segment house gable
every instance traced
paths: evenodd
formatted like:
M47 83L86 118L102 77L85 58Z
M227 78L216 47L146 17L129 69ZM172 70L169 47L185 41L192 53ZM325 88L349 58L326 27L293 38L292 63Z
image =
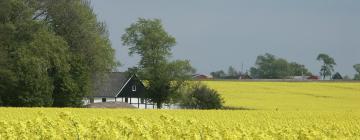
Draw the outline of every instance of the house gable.
M145 86L143 84L136 76L137 75L134 75L130 77L116 96L117 97L132 97L141 98L145 98L146 94L145 90Z
M144 98L145 96L145 87L142 83L135 75L130 76L132 77L128 77L127 74L120 72L111 72L113 73L109 73L107 77L103 80L98 80L93 94L92 97L103 98L110 97L108 98L123 97L129 97ZM135 86L135 91L132 90L133 86Z

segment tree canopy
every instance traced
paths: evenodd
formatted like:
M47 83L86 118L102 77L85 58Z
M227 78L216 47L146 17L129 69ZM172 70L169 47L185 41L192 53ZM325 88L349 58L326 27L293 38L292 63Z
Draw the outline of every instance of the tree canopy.
M29 0L6 0L0 2L0 67L0 105L6 106L81 106L83 97L91 94L92 82L93 76L102 75L115 67L117 63L114 58L114 51L111 47L104 24L98 21L90 6L88 1L84 0L51 0L47 1Z
M355 64L353 67L357 73L358 74L355 74L354 80L360 80L360 64Z
M238 72L233 66L229 66L229 67L226 74L223 70L221 70L213 72L210 73L211 76L216 79L239 79L239 78L241 74L241 72Z
M179 89L184 86L186 80L190 79L195 70L191 66L189 61L185 60L186 61L180 60L170 61L168 60L171 55L171 49L176 43L175 38L168 34L164 29L159 19L146 19L140 18L137 22L132 24L126 29L126 33L122 37L123 45L129 47L129 54L132 55L136 54L141 57L137 71L140 78L148 81L147 87L148 95L151 101L156 103L158 108L161 108L163 103L171 102L173 96L178 93Z
M267 53L264 55L260 55L258 56L256 61L255 66L250 69L250 73L253 78L274 79L279 79L286 78L290 76L294 76L311 75L311 74L307 68L303 65L293 62L289 63L286 59L278 58L271 54Z
M324 80L327 76L331 76L334 71L334 65L336 65L335 60L333 58L326 54L322 53L317 56L317 60L323 63L320 70L320 76L322 76Z

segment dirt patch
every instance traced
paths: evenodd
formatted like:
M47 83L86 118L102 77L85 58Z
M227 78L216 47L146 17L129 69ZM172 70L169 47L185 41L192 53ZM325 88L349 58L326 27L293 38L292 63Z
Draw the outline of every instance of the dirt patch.
M221 109L224 110L255 110L257 109L246 107L237 107L229 106L225 106Z
M100 103L92 103L88 105L85 106L88 108L134 108L135 110L136 106L135 108L134 106L124 102L102 102Z

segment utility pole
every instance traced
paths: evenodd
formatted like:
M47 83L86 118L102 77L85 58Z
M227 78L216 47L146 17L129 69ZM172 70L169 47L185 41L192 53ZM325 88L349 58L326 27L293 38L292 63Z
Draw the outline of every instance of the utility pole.
M241 68L241 73L242 75L244 71L243 70L243 63L242 61Z

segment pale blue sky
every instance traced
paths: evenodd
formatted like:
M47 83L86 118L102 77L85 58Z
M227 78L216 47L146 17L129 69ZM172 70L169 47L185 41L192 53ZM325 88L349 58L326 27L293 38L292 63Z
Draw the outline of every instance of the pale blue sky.
M177 39L177 44L173 50L174 59L188 59L199 73L207 74L212 71L222 69L226 70L231 65L240 70L242 62L245 70L254 65L257 56L267 52L283 58L303 64L315 74L319 74L320 63L315 60L318 53L326 53L332 56L338 64L335 68L339 73L352 76L355 72L352 65L360 62L360 0L279 0L275 1L263 0L180 0L176 1L172 0L91 0L95 12L100 20L105 21L109 29L112 45L116 50L116 57L123 65L119 70L125 70L129 67L137 65L139 58L128 56L128 48L123 46L120 38L126 28L140 17L147 18L157 18L161 19L166 30Z

